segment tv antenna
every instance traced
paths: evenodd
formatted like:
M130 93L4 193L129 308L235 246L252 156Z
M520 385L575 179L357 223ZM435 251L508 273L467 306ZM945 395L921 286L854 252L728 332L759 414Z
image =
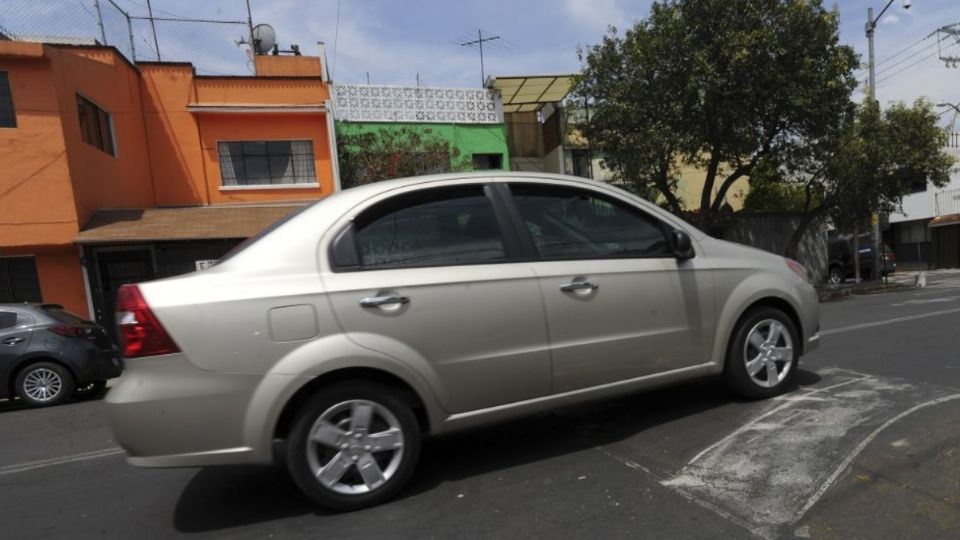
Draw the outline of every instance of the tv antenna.
M484 68L483 49L483 43L500 39L501 39L499 35L496 36L484 37L482 28L477 30L478 37L476 40L461 42L459 46L469 47L478 46L480 54L481 76L481 87L483 87L486 81Z

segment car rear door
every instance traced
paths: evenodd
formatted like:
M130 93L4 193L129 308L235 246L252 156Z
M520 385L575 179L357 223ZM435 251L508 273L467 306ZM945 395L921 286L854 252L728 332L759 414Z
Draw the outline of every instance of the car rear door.
M495 205L492 188L481 183L462 183L452 186L411 189L367 203L341 231L331 247L331 268L321 276L343 330L355 343L401 360L418 371L434 387L443 406L453 414L544 396L550 392L551 373L544 312L537 280L528 262L520 261L517 239L500 207Z
M0 308L0 382L7 381L16 361L26 350L31 338L34 319L28 315L17 310Z
M511 211L516 221L529 233L528 246L540 260L533 263L545 302L552 353L554 392L565 392L708 363L713 339L713 275L705 260L695 258L678 263L667 239L668 227L640 208L605 192L543 183L511 183L510 188L515 206Z

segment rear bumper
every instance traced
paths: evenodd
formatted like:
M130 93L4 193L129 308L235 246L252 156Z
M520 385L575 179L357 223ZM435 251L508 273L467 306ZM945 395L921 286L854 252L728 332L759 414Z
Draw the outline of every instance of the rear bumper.
M118 442L129 454L128 461L134 465L148 467L178 467L269 462L270 448L254 448L244 440L244 422L251 397L264 376L257 374L209 372L195 367L181 353L163 356L128 359L124 375L105 397L106 416Z

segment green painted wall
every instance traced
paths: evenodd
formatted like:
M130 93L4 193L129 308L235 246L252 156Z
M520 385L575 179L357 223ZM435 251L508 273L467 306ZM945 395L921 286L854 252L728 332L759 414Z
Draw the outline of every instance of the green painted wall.
M347 134L357 134L369 132L377 132L381 129L398 129L407 128L418 131L430 130L431 135L447 140L452 148L459 149L461 157L465 157L468 163L472 163L472 154L501 154L503 170L510 170L509 161L506 128L504 124L490 124L476 125L454 124L400 123L372 122L358 122L336 121L337 130Z

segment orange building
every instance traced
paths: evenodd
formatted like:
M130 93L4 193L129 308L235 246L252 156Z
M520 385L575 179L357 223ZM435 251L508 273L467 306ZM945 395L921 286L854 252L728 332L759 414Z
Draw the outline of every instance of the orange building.
M190 63L131 63L114 48L0 41L0 302L39 301L57 303L112 327L112 308L116 289L122 284L178 274L201 267L292 210L338 189L333 128L325 69L317 56L255 56L255 76L198 76Z

